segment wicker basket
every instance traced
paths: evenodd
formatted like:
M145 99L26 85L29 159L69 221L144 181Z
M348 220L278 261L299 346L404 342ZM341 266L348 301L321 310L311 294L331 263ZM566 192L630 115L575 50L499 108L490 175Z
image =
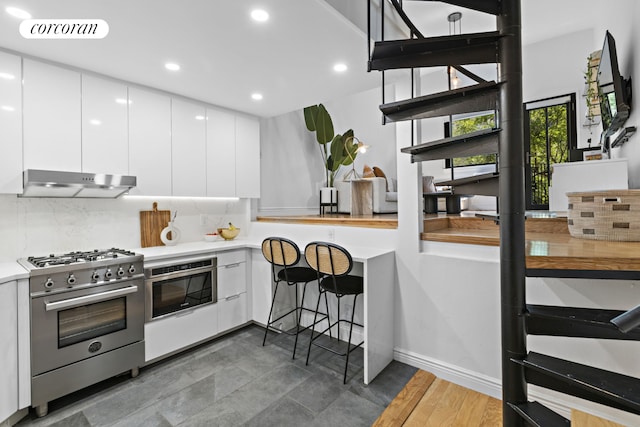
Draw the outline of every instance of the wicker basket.
M640 241L640 190L608 190L606 191L584 192L573 192L567 193L569 203L568 208L568 227L571 235L580 238L598 240L621 241Z

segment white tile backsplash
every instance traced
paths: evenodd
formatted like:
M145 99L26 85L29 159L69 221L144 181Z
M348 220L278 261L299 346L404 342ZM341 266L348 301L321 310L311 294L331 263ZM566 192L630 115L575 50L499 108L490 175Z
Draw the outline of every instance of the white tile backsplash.
M248 231L250 220L250 207L248 199L169 198L129 197L117 199L66 199L44 198L20 198L13 195L0 195L0 237L4 241L0 248L0 261L8 261L31 255L40 256L51 253L111 247L130 248L140 247L140 234L139 211L151 210L154 201L158 201L158 209L171 211L172 216L177 212L175 223L181 231L181 242L190 242L202 240L205 234L231 222L241 229L241 235Z

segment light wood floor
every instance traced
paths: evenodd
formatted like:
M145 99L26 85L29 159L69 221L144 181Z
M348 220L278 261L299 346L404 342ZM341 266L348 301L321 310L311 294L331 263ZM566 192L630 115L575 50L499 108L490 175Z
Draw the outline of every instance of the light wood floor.
M432 427L458 426L471 427L491 427L500 426L502 421L502 406L501 401L444 380L437 378L432 374L420 369L374 423L373 427L395 427L399 426L416 427Z
M405 386L375 422L372 427L497 427L502 425L502 401L441 379L428 372L419 370ZM581 412L572 410L572 427L624 427L624 426Z

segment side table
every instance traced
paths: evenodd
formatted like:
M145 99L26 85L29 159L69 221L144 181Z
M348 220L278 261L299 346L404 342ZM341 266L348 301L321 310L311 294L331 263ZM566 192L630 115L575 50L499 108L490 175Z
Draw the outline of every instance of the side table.
M351 216L372 216L373 212L373 184L372 180L366 179L351 180Z

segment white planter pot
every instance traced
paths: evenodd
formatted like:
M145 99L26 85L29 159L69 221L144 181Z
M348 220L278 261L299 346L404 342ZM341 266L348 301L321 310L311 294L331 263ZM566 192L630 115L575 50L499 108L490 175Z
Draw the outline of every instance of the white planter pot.
M337 191L335 187L322 187L320 190L320 201L321 205L337 204Z

